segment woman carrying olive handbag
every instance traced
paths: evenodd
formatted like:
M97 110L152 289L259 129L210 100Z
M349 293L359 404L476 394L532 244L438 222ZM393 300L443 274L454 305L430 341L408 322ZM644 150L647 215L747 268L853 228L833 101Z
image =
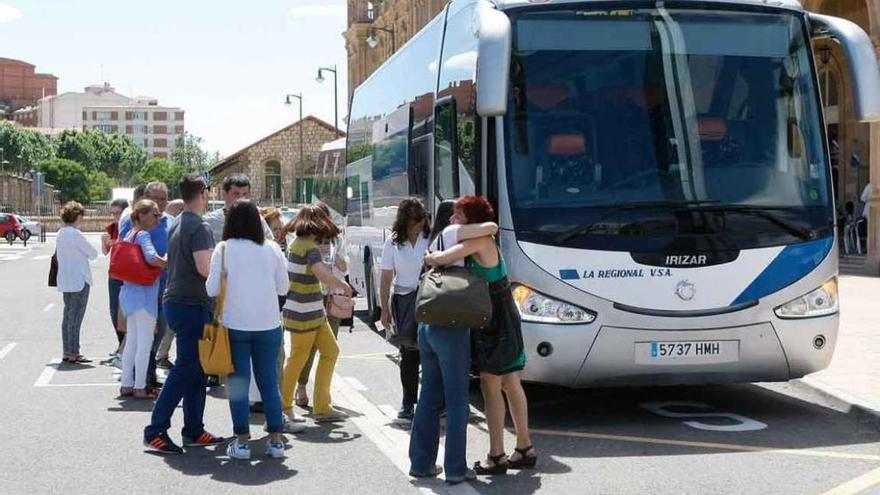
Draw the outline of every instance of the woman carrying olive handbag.
M492 314L491 325L476 332L474 341L476 361L480 372L481 388L486 406L486 414L490 440L489 452L484 460L475 464L474 471L479 475L492 475L505 474L508 469L535 468L538 454L532 445L529 433L527 400L520 381L519 371L523 369L526 361L519 315L511 294L506 265L498 247L491 235L477 239L462 241L444 251L429 254L424 261L430 266L444 265L467 258L471 270L485 279L490 287ZM456 201L452 223L463 225L491 221L494 217L494 211L491 205L484 197L466 196ZM516 451L508 457L504 449L504 423L508 403L516 434Z

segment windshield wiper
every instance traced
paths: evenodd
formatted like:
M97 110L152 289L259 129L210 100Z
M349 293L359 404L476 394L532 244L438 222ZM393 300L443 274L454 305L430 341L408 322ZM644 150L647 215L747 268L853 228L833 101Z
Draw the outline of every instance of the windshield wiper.
M793 222L774 213L774 210L782 210L786 208L753 206L747 205L727 204L729 205L715 205L699 207L695 210L702 211L713 211L741 213L765 219L781 228L787 232L803 240L812 240L817 238L819 233L817 230L803 227Z
M608 205L611 209L606 212L595 221L589 224L576 226L570 230L560 233L555 239L556 244L563 244L576 237L586 235L593 231L596 226L611 216L622 211L628 211L642 209L675 209L688 208L694 206L711 205L719 202L715 200L681 200L679 201L640 201L625 203L614 205Z

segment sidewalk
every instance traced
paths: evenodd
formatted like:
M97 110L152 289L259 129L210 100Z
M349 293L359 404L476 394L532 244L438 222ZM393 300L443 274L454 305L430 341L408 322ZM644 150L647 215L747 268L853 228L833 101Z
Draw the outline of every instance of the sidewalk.
M880 278L842 275L840 279L841 321L837 344L833 360L829 368L803 378L804 383L856 406L880 418Z

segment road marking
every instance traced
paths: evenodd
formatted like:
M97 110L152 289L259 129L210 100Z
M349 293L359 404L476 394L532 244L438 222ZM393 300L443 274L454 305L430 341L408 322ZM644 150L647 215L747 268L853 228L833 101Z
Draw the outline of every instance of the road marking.
M43 309L43 311L44 313L50 311L55 305L55 303L48 303Z
M51 255L40 255L32 258L34 260L45 260L51 258Z
M378 406L381 412L382 412L390 419L396 419L398 412L393 406L387 404L383 404Z
M52 378L61 362L61 359L54 359L48 363L34 384L34 387L44 387L48 386Z
M0 351L0 361L4 358L15 348L17 344L13 342L8 344L1 350Z
M758 446L723 443L693 441L635 436L553 430L545 429L530 429L532 433L540 435L614 441L660 445L668 445L717 450L778 454L812 457L872 461L880 461L880 455L858 454L839 452L804 449L788 449L765 446Z
M409 458L408 453L409 433L393 426L382 410L382 406L377 406L368 400L346 380L339 376L334 374L333 385L334 397L343 400L334 400L338 405L357 411L360 415L352 415L349 419L366 437L370 439L383 454L403 473L408 476L409 470ZM424 479L417 483L426 485L419 487L420 492L427 494L446 493L456 495L476 495L480 493L468 483L463 483L447 487L441 479ZM442 441L438 451L438 460L443 458Z
M824 493L823 495L854 495L875 486L880 483L880 467L865 474L840 485L829 491Z
M724 418L735 422L735 424L727 425L717 425L709 424L698 421L683 421L682 423L693 428L706 431L731 432L757 431L767 428L767 424L738 414L725 412L714 412L712 406L699 402L673 401L666 401L662 402L652 402L640 404L641 408L659 416L678 419L689 418ZM685 408L702 410L705 412L679 412L668 409L670 408Z
M361 382L356 378L352 376L347 376L345 377L341 377L345 380L357 391L362 392L368 391L368 388Z

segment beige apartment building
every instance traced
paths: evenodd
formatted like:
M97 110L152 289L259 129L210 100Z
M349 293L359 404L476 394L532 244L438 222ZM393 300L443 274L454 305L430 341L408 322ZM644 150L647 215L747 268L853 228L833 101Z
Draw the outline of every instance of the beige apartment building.
M168 158L174 148L178 138L183 137L185 129L185 113L182 108L161 106L156 98L143 96L129 97L118 93L107 83L85 87L84 92L67 92L41 99L35 108L37 127L45 129L96 129L109 134L120 134L129 136L133 141L144 149L149 157Z

